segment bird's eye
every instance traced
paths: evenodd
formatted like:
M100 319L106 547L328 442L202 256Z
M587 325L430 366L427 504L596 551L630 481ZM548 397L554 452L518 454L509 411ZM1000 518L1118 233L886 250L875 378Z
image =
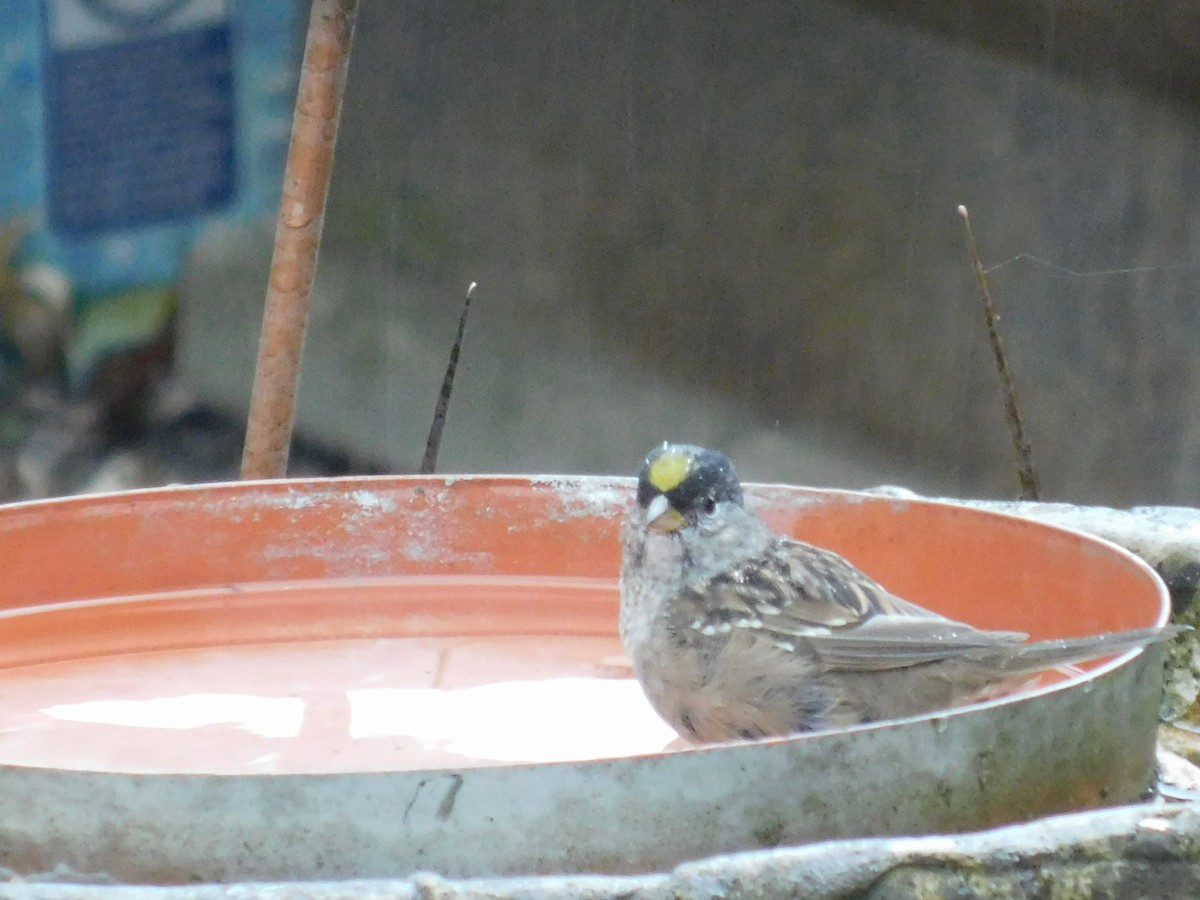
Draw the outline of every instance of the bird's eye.
M701 507L704 514L711 515L715 513L717 504L715 499L713 496L709 495L702 500Z

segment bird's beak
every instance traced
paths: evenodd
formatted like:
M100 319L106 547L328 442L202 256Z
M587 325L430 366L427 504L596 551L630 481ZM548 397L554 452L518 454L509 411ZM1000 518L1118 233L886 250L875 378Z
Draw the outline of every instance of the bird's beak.
M670 502L664 494L656 495L648 506L645 513L647 525L654 530L665 533L675 532L684 524L684 517L670 506Z

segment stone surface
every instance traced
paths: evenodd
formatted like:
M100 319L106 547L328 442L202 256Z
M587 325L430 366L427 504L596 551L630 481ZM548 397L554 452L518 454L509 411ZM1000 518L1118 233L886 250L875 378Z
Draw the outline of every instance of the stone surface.
M629 472L631 458L662 437L714 442L736 455L739 436L770 448L752 477L813 484L826 474L787 449L834 425L875 446L897 469L933 473L916 487L960 496L1006 494L1015 485L998 389L955 205L968 204L988 264L1044 485L1050 497L1105 503L1200 502L1200 425L1190 413L1200 374L1193 286L1200 236L1195 206L1200 128L1174 59L1191 52L1178 3L1110 10L1091 44L1073 5L1041 20L1014 2L929 23L925 34L832 3L773 3L747 10L711 3L617 7L606 4L363 6L351 73L301 400L303 424L402 471L416 463L465 285L481 284L445 442L446 468ZM185 369L211 400L244 407L266 266L265 251L238 264L244 278L234 286L227 252L209 247L194 265L182 334ZM1169 48L1144 40L1121 58L1102 52L1127 23L1131 33L1176 36ZM1020 53L991 52L1011 19L1024 31ZM828 445L825 457L857 459L856 439Z
M426 900L601 900L605 898L786 898L801 896L815 900L848 900L854 898L954 898L1120 897L1191 898L1200 893L1200 806L1151 804L1062 816L975 834L916 838L888 838L820 843L802 847L734 854L682 865L670 874L612 878L589 876L454 881L423 874L409 880L274 884L213 885L169 888L16 883L0 886L3 900L266 900L272 898L331 900L353 897L393 897Z
M849 5L902 26L916 27L986 52L1005 56L1075 81L1109 86L1115 80L1156 93L1169 83L1172 94L1192 104L1200 99L1200 73L1194 64L1200 53L1200 8L1191 0L1143 0L1137 4L1115 4L1102 0L1085 0L1049 6L1036 0L995 0L966 12L957 0L841 0Z
M669 435L727 449L747 480L785 479L813 485L864 487L882 480L901 480L930 492L949 490L953 481L932 467L895 457L834 426L813 423L797 426L769 419L762 412L696 385L677 384L651 367L587 348L596 328L585 319L563 325L545 317L552 334L515 325L502 294L512 288L481 281L473 303L443 441L439 471L512 472L524 473L593 471L626 474L636 470L644 453ZM420 461L460 310L462 290L391 278L384 267L332 253L323 256L298 404L299 427L313 439L398 473L415 471ZM226 234L199 247L186 288L204 301L184 304L181 314L181 376L209 402L237 419L244 415L254 364L261 311L261 285L255 277L269 249L268 233Z

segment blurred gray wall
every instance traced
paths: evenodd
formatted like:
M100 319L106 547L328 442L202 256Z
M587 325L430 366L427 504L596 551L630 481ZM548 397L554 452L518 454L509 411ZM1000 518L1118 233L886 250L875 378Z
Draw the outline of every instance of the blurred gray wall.
M969 205L996 296L1044 488L1050 498L1116 503L1200 503L1199 335L1200 216L1194 201L1200 177L1196 31L1200 12L1181 4L1072 5L1095 15L1055 18L1057 4L809 3L362 3L300 403L305 429L403 469L416 466L466 284L481 283L445 441L445 469L631 471L650 444L665 437L707 441L738 453L746 476L812 484L896 480L946 494L1011 495L1015 489L1010 441L956 205ZM180 351L185 372L215 401L239 409L247 396L271 229L201 247L191 277Z

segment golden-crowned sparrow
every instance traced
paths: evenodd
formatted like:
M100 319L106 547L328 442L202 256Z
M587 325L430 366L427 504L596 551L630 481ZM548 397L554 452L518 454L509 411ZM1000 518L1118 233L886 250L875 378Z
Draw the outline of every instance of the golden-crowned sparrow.
M743 493L731 461L720 452L666 442L648 455L638 480L637 503L623 531L620 632L636 676L655 710L685 738L712 741L779 735L919 714L975 700L1008 681L1048 668L1119 652L1164 638L1179 630L1171 626L1028 644L1020 632L982 630L942 616L893 595L838 554L776 533L743 505Z

